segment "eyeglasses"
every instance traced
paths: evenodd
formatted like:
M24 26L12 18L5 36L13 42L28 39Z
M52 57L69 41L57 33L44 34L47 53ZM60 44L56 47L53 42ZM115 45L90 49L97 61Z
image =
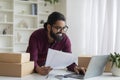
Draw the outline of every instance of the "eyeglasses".
M63 31L63 32L67 32L68 28L68 26L61 27L59 26L52 26L56 29L57 29L58 32Z

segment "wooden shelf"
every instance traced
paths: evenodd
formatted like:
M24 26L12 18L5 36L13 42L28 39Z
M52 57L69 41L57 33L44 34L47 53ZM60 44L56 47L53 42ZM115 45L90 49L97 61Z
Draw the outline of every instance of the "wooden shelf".
M13 49L13 47L0 47L0 49Z
M33 31L37 29L38 28L15 28L15 30L24 31Z
M43 0L44 1L40 0L37 2L40 4L44 4L47 3Z
M0 34L0 37L13 37L13 35L8 34L2 35L4 34Z
M35 1L20 1L16 0L15 2L21 4L37 4L39 2Z
M39 15L47 15L48 17L49 13L41 12L40 12L39 11Z
M0 9L0 12L13 12L13 10L7 9Z
M13 22L0 22L0 24L4 24L5 26L5 24L9 25L13 25Z
M37 15L33 15L25 14L15 14L15 16L24 17L35 18L37 18Z

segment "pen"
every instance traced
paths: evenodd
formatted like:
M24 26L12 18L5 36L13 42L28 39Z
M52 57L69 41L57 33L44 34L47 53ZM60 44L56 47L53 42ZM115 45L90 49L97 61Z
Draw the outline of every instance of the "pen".
M49 76L49 73L46 77L46 80Z

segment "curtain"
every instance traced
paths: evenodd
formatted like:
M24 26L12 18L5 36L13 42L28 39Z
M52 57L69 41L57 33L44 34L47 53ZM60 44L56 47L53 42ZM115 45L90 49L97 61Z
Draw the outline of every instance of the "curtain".
M115 52L120 52L120 34L119 36L120 32L120 0L85 0L84 11L85 11L84 14L84 25L85 29L84 33L85 35L85 53L88 54L100 55L107 54Z

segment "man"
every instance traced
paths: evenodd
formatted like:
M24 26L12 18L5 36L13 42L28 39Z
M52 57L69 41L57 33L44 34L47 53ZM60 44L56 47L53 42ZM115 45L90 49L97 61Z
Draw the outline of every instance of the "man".
M31 60L35 62L35 72L39 73L41 75L47 75L52 69L52 68L48 66L48 67L43 66L45 65L46 58L47 56L48 48L49 48L65 52L67 52L71 53L71 44L69 39L65 33L67 31L68 27L65 23L65 19L64 15L58 12L54 12L52 13L48 16L48 20L47 21L44 25L44 28L36 30L37 31L33 32L31 36L29 41L29 45L27 49L27 52L31 53L30 54L30 56ZM83 69L78 67L75 63L74 63L69 66L67 66L67 69L70 71L74 71L78 73L80 69L84 74L84 70Z

